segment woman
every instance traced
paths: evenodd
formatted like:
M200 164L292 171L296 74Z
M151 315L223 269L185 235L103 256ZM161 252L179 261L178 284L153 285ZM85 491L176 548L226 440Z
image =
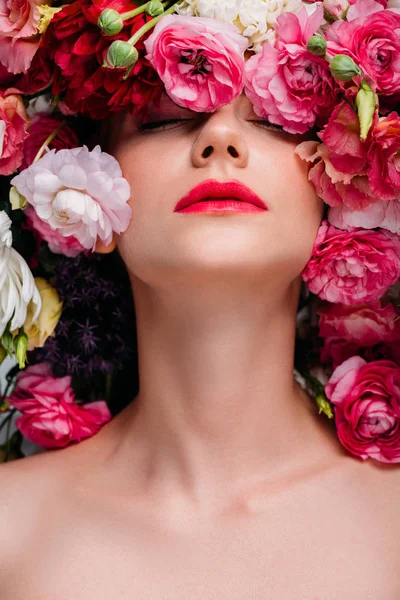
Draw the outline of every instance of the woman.
M151 103L146 120L123 113L114 119L108 150L117 159L132 190L132 218L127 229L107 244L98 239L95 251L106 254L117 247L129 274L135 303L138 343L140 390L134 400L95 435L83 443L2 466L1 535L3 552L0 581L3 600L25 598L142 598L275 599L398 598L400 592L397 511L400 483L397 466L370 461L362 462L343 449L328 421L322 420L293 375L296 320L303 271L311 259L324 205L307 178L307 166L294 151L303 134L291 134L259 117L248 97L243 93L211 112L194 111L178 105L164 93L159 107ZM29 496L29 514L21 518Z

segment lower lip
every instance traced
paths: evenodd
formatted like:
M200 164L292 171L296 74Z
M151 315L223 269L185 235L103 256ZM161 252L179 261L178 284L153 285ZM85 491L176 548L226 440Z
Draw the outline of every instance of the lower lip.
M186 213L223 212L234 213L240 212L244 213L253 212L265 212L265 209L243 201L224 199L226 200L210 200L197 202L178 211L180 213Z

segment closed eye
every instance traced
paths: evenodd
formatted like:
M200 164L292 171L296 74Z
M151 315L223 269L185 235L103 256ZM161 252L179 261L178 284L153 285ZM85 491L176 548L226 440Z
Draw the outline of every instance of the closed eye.
M161 131L168 129L173 129L187 122L192 121L192 119L181 119L175 118L173 119L168 119L157 121L147 122L139 125L137 128L140 131L156 130Z
M266 129L279 132L285 132L284 128L282 126L273 124L266 120L250 120L250 122L255 124Z

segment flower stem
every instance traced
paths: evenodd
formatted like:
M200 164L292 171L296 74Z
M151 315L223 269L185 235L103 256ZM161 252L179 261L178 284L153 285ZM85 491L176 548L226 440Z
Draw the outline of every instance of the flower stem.
M42 156L45 150L50 144L59 132L66 124L67 123L63 123L53 131L47 138L39 149L32 163L32 164L38 161Z
M173 5L160 15L154 18L150 21L141 27L127 42L134 46L141 37L148 31L156 25L159 20L163 17L168 14L172 14L175 10L176 2Z

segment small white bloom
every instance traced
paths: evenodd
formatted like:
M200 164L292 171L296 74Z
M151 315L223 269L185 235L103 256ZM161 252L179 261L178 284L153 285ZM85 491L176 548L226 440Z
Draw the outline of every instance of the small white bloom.
M25 323L28 305L32 302L36 307L33 313L33 321L36 321L41 309L41 298L32 274L27 264L23 258L15 249L11 247L12 241L12 235L10 229L11 221L5 211L0 211L0 337L2 336L7 325L10 321L10 331L14 331Z
M26 112L31 117L38 113L42 113L51 114L55 109L55 105L53 102L53 98L51 94L42 94L30 100Z
M178 14L213 18L217 20L233 23L241 34L248 39L248 49L260 53L263 44L266 42L275 44L275 35L274 26L277 18L285 12L298 12L303 6L302 0L228 0L224 2L217 0L184 0L176 9Z
M52 150L12 179L12 183L34 208L37 215L42 221L65 237L74 236L84 248L94 250L97 238L101 239L105 245L111 244L113 231L119 234L127 229L132 211L127 202L130 197L130 188L126 179L122 177L121 169L115 158L101 150L99 146L90 151L85 147L56 151Z

